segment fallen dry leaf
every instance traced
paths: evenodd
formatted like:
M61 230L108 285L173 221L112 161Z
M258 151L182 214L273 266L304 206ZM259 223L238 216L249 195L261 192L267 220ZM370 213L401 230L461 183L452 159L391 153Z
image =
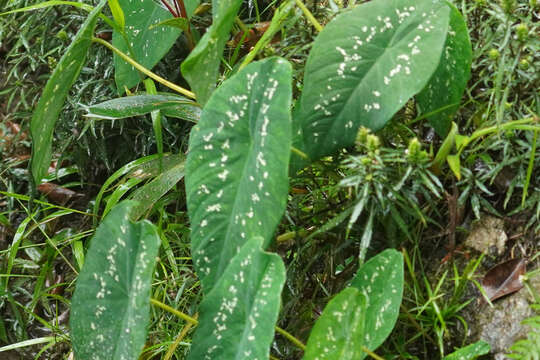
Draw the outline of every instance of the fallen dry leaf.
M492 301L503 296L520 290L523 286L520 276L525 274L526 270L526 260L516 258L499 264L488 270L481 282L481 284L484 289L489 300Z
M81 194L74 191L53 183L43 183L38 186L38 191L43 194L52 202L56 204L64 205L69 201L76 198L84 197L84 194Z

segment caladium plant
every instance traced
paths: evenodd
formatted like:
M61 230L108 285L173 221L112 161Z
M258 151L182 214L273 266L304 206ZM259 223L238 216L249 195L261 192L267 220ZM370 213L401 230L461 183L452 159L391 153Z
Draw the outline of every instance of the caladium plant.
M382 128L411 97L417 95L420 108L431 113L429 120L441 135L448 131L456 103L460 99L468 77L470 64L470 44L462 17L456 9L443 0L374 0L357 6L335 17L316 38L305 69L303 90L292 112L292 67L285 58L273 57L248 64L216 88L221 55L242 1L212 1L213 24L182 65L182 72L194 91L197 102L171 94L153 94L130 96L87 107L88 116L104 119L118 119L155 112L196 122L191 132L187 161L179 157L176 164L168 162L163 174L147 186L153 203L185 175L188 212L191 224L191 247L193 263L202 284L203 297L199 324L194 336L190 359L267 359L280 306L280 293L285 281L285 267L278 255L266 253L287 204L289 169L296 170L324 156L331 155L353 143L360 125L375 131ZM135 214L128 214L133 205L116 204L122 193L107 208L110 212L93 241L78 283L72 316L73 342L77 354L94 354L99 336L106 336L135 357L140 350L146 324L147 300L152 260L156 253L157 240L148 222L132 224L128 218L139 218L152 204L135 207ZM401 254L394 250L386 250L361 266L351 285L332 299L314 326L305 351L305 359L361 359L380 345L390 333L397 318L403 290L403 268ZM149 26L164 20L167 12L152 1L119 0L125 33L117 25L113 43L150 69L168 50L179 34L179 29ZM61 64L72 59L77 66L67 75L51 77L32 121L34 129L44 120L51 129L55 122L46 116L46 104L55 96L51 90L61 86L70 87L83 63L103 1L91 14ZM145 321L126 321L120 324L100 320L98 315L85 310L83 304L86 297L105 309L113 309L119 298L115 286L116 277L132 291L135 301L122 297L126 309ZM50 158L50 142L33 132L34 147L32 166L35 182L40 182ZM119 57L116 61L117 87L132 87L141 79L137 73ZM116 269L105 278L113 263L124 261L123 244L145 261ZM115 251L109 262L99 256L107 256L105 234L114 233ZM140 283L123 281L128 274L141 274ZM198 2L186 0L188 17ZM55 113L60 111L62 99L55 98ZM135 198L143 202L148 198L138 191ZM138 334L132 338L124 333Z

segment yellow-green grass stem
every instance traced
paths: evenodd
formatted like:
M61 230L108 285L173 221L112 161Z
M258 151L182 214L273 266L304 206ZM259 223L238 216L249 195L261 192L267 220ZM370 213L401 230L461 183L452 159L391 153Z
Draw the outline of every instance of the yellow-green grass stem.
M105 40L99 38L93 37L92 41L103 45L108 48L119 56L125 61L131 65L139 71L144 74L167 87L177 92L190 98L195 99L196 97L194 93L171 82L165 79L154 73L140 64Z

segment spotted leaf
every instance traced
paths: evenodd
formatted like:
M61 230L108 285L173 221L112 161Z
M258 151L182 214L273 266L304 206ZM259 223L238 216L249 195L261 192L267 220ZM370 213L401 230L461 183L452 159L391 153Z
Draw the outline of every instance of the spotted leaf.
M449 28L444 47L438 67L424 90L417 95L416 100L422 112L426 114L436 112L434 115L428 117L428 119L438 134L443 137L447 135L451 125L453 117L459 106L460 101L470 76L471 65L472 61L472 49L465 21L457 8L453 5L449 3L450 9L450 17Z
M194 122L197 122L200 116L200 108L192 101L182 96L171 94L159 94L157 95L137 95L117 98L89 106L84 106L87 112L86 116L99 119L119 119L147 114L157 110L161 110L168 116L179 118Z
M215 87L218 78L220 62L225 45L229 38L229 34L240 6L243 0L212 0L213 23L181 66L182 73L197 96L197 101L201 104L205 104L208 100Z
M382 252L365 263L359 270L352 282L351 286L357 289L366 296L367 302L365 324L364 344L368 349L373 350L383 343L392 330L398 317L403 293L404 274L403 273L403 259L401 254L395 250L390 249ZM362 356L357 359L361 359L366 356Z
M169 50L181 33L180 29L172 27L154 27L152 26L172 17L168 11L158 5L156 1L152 0L119 0L119 3L125 15L125 34L129 43L129 47L122 35L117 32L113 32L113 45L125 53L132 57L139 63L145 67L151 69ZM114 60L116 84L120 94L124 92L124 87L131 88L138 84L141 79L138 71L119 57L115 55ZM184 0L188 17L192 14L200 0Z
M342 148L353 144L360 125L376 130L382 128L410 97L422 90L437 67L448 28L449 8L446 4L431 0L374 0L360 5L338 16L326 26L316 39L306 64L304 89L300 102L299 117L295 120L301 123L295 146L303 150L313 160L332 154Z
M268 359L270 346L274 336L274 327L277 320L280 305L281 293L285 280L286 274L283 262L278 255L264 252L261 247L265 240L261 237L254 237L245 243L236 255L231 260L211 292L207 294L200 306L200 321L193 338L191 350L188 360L216 359L225 360L234 360L243 359L250 360L261 359Z
M362 349L365 334L366 300L365 296L356 288L350 287L345 289L329 302L315 324L310 334L305 351L304 360L322 360L326 359L331 360L357 360L366 356Z
M145 343L146 333L146 326L149 320L149 304L152 275L160 243L160 239L154 226L146 221L131 223L128 216L134 202L123 202L116 206L97 229L86 255L86 261L78 278L75 292L72 300L70 322L72 343L76 359L101 360L126 360L137 359Z
M102 0L90 13L86 20L81 26L77 34L55 68L45 87L31 119L30 128L32 143L31 169L33 180L36 186L40 184L42 180L47 174L51 159L53 134L55 125L69 91L71 87L78 77L86 59L87 52L91 45L91 39L100 13L107 0Z
M291 142L291 126L290 116L292 72L290 64L281 58L269 58L249 65L221 85L214 93L203 110L200 121L191 132L188 156L186 163L186 186L188 211L191 222L192 254L194 265L202 282L204 293L209 292L236 253L249 238L260 234L264 239L264 247L268 246L285 208L288 189L288 166Z

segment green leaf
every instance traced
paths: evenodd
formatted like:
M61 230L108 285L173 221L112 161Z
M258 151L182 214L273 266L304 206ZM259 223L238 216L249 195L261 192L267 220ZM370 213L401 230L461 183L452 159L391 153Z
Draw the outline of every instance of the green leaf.
M373 257L362 266L353 280L351 286L356 288L367 297L364 344L369 350L374 350L383 343L392 330L398 317L403 294L404 279L403 260L401 253L392 249L388 249ZM357 359L363 359L365 355Z
M448 28L449 7L443 3L435 3L431 0L418 0L413 3L408 0L375 0L357 6L353 9L338 16L326 26L316 39L306 64L304 88L299 111L300 135L294 145L309 155L312 161L331 154L344 147L353 145L359 127L364 126L374 130L382 128L410 97L422 90L437 67Z
M137 359L145 343L147 324L149 320L149 302L152 276L160 243L160 239L154 226L146 221L135 223L129 221L129 212L134 203L124 201L113 209L98 228L91 242L82 271L79 275L71 306L70 322L72 343L76 359L125 360Z
M175 27L184 31L187 31L189 24L189 20L184 18L170 18L153 25L150 26L149 29L152 29L156 27L164 26L168 26Z
M460 158L459 154L455 154L457 155L448 155L446 158L450 168L458 180L461 178L460 167Z
M444 360L471 360L476 358L482 355L488 354L490 350L490 345L484 341L478 341L478 342L471 344L452 353L444 357Z
M6 12L0 13L0 16L16 13L22 12L31 11L42 9L53 6L64 5L68 5L83 9L84 10L90 12L95 8L90 5L73 1L52 0L50 1L46 1L36 4L12 10Z
M458 128L456 124L452 122L451 128L442 144L441 145L433 161L432 166L433 171L435 174L439 174L440 170L446 159L448 155L454 146L455 140L455 136L458 135Z
M140 64L149 69L153 68L162 57L167 53L181 33L181 29L170 27L161 27L149 29L150 27L172 17L168 11L157 5L155 1L151 0L119 0L120 5L125 14L125 34L129 43L129 48L124 38L119 32L113 32L113 45L121 51L129 55ZM124 87L131 88L138 84L141 78L137 70L116 55L115 56L115 81L120 94L124 92ZM185 0L188 16L192 14L199 0Z
M122 31L125 31L125 16L123 11L119 3L119 0L108 0L109 7L111 11L111 13L115 21L115 22Z
M366 298L358 289L350 287L340 292L337 296L328 303L323 312L315 324L310 334L303 359L306 360L324 359L337 360L355 360L365 358L365 354L362 350L365 335L366 305Z
M135 220L141 217L146 212L164 195L184 177L184 161L180 161L169 169L163 172L150 182L135 191L131 197L131 199L137 201L138 205L134 207L131 213L131 219Z
M428 120L432 125L437 133L442 137L446 136L450 128L455 112L458 110L460 101L469 79L472 61L472 49L466 23L459 11L455 6L448 2L450 9L450 17L448 33L439 64L438 68L433 75L425 89L417 95L416 99L420 109L424 113L428 113L441 110L441 111L432 116L428 116Z
M277 254L272 254L261 251L264 241L263 237L254 237L244 244L237 254L231 260L211 292L206 295L200 306L200 321L194 335L190 354L187 360L214 359L226 360L243 359L268 359L270 346L274 336L274 328L279 312L282 288L285 282L286 273L283 262Z
M33 143L32 146L31 169L34 185L40 184L43 177L45 177L51 161L53 135L55 124L59 116L68 93L71 87L78 77L85 61L88 50L91 44L91 40L101 9L106 5L106 0L101 0L82 25L75 37L55 68L45 87L31 119L30 130Z
M212 0L213 18L213 23L181 66L182 73L197 96L197 101L201 104L205 104L208 100L215 86L218 76L220 63L223 51L236 15L243 0Z
M290 109L292 92L292 72L290 64L281 58L269 58L249 65L221 85L214 93L203 110L200 122L192 129L186 167L186 190L188 210L191 221L191 234L193 262L206 294L210 291L231 259L245 242L252 237L258 235L264 238L264 247L268 246L285 208L288 190L288 167L291 139Z
M97 104L85 107L87 114L84 116L100 119L119 119L136 116L144 115L156 110L163 110L167 117L168 116L179 118L194 122L199 121L201 109L192 101L182 96L169 94L161 94L157 95L136 95L123 97L110 100Z

